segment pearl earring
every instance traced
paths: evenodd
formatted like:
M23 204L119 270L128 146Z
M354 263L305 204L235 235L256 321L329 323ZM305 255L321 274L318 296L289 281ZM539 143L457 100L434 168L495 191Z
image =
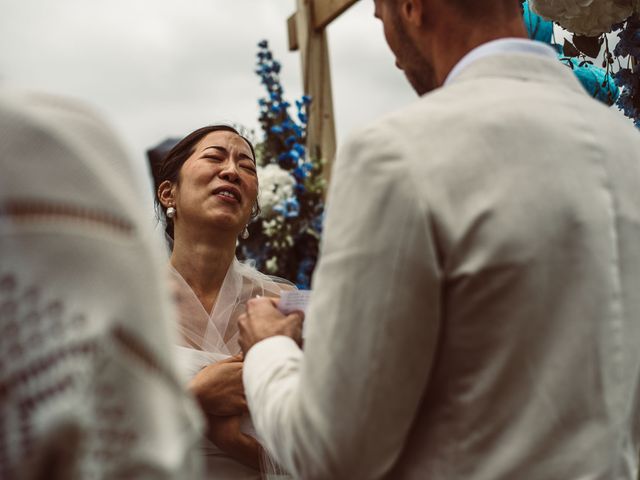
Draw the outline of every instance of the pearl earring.
M175 217L176 213L176 211L175 207L171 206L167 208L166 212L166 216L171 219Z
M241 234L241 238L246 240L250 236L247 225L245 227Z

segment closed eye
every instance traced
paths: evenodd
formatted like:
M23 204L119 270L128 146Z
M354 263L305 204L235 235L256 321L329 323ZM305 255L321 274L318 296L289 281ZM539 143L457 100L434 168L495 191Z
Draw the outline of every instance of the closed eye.
M253 162L249 163L248 162L244 162L240 164L241 168L252 172L255 173L257 172Z

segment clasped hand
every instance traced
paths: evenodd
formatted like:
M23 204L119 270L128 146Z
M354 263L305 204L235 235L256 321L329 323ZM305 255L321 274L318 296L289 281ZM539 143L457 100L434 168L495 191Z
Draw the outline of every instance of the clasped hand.
M204 368L192 379L189 388L198 401L207 419L207 437L221 449L237 460L259 470L260 444L252 437L241 432L242 415L248 411L242 380L242 356L240 355L210 365Z
M252 346L265 339L273 336L284 335L290 337L300 345L302 344L302 325L304 317L303 312L294 312L286 316L277 309L277 302L278 300L266 297L261 297L249 300L246 313L240 316L238 321L239 329L239 344L245 356Z
M206 415L223 416L240 415L248 411L242 381L242 356L237 356L206 366L192 380L189 386L190 391L194 394Z
M260 445L254 438L241 432L241 416L248 411L242 380L243 359L241 355L204 367L192 380L189 387L197 399L208 420L208 436L213 443L239 461L255 468L259 468ZM245 354L256 343L271 336L284 335L291 337L300 345L302 341L302 328L303 314L296 312L285 316L276 307L278 301L268 298L259 298L248 301L247 313L241 316L238 321L240 333L239 343Z

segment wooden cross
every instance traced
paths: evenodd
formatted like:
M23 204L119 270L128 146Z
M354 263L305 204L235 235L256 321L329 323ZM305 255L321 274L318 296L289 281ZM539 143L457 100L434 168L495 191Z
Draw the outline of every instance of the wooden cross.
M297 11L287 20L289 43L289 49L293 51L300 50L304 92L312 98L309 114L307 134L307 150L311 158L318 158L324 162L323 173L326 180L330 178L331 166L336 152L336 140L327 35L325 29L332 21L358 1L356 0L297 0Z

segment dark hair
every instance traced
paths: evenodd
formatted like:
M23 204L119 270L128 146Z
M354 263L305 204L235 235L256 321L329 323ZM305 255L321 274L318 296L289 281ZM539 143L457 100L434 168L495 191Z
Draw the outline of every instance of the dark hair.
M251 141L237 131L234 127L223 124L200 127L176 143L171 139L166 140L155 147L147 151L147 155L151 168L154 184L154 199L157 217L165 226L165 232L173 239L173 222L167 217L164 209L157 196L159 186L165 181L178 182L180 170L188 158L193 154L198 143L207 135L216 131L225 131L234 133L244 140L249 147L255 162L255 151ZM261 211L257 202L252 212L251 218L257 217ZM173 145L167 153L165 153L170 145Z

